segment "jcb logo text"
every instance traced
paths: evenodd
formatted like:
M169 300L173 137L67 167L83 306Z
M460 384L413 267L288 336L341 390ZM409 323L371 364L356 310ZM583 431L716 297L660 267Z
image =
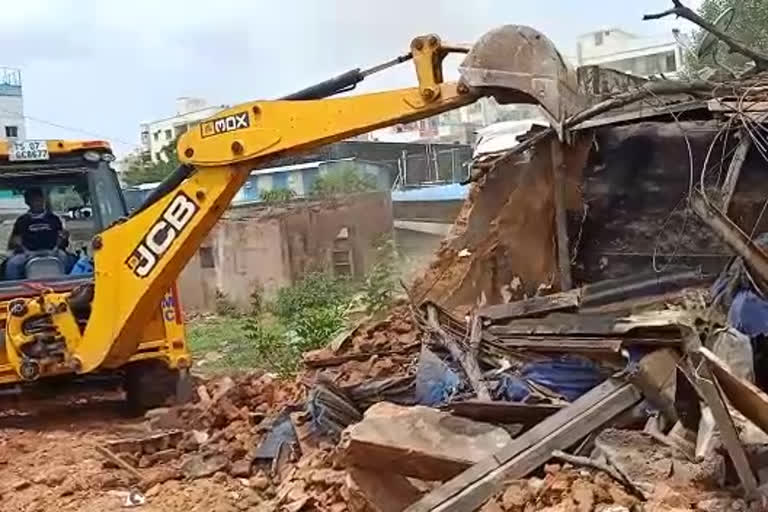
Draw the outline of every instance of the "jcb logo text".
M183 192L179 192L174 198L158 220L151 227L141 242L126 260L126 264L138 277L143 278L149 275L171 246L174 241L190 222L199 209L196 203Z

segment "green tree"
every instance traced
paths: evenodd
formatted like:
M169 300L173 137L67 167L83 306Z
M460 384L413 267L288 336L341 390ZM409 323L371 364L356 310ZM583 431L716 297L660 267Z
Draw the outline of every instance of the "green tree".
M179 166L179 162L177 152L177 141L174 140L163 148L161 152L164 158L162 158L156 162L147 162L143 156L139 153L132 153L125 157L122 162L123 169L123 179L127 185L135 185L161 181Z
M347 163L330 170L326 173L319 176L313 184L310 195L314 197L328 197L372 191L377 189L377 182L375 176L364 172L360 171L356 165L351 163Z
M266 203L282 202L289 201L295 198L296 194L293 190L285 188L276 188L278 189L266 190L262 190L260 194L261 200Z
M727 31L729 35L757 51L768 52L768 0L704 0L697 13L708 21L713 22L727 9L733 7L735 11L733 21ZM725 46L721 44L717 56L717 61L736 71L744 68L749 61L746 57L736 54L731 54ZM689 52L686 59L686 67L689 72L694 72L706 66L716 67L711 55L699 60L693 53ZM701 29L694 33L693 39L698 44L707 32Z

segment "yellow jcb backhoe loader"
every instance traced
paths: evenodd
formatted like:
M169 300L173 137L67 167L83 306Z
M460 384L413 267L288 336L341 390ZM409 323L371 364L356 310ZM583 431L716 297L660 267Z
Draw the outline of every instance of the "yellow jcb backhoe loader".
M555 125L581 106L573 74L548 38L530 28L510 25L488 32L472 49L443 44L436 34L414 38L408 53L369 70L354 70L278 100L245 103L229 109L189 130L177 143L182 165L153 192L139 209L128 215L118 182L109 164L112 159L110 148L103 142L32 141L0 142L0 214L4 195L7 203L31 187L43 189L50 208L64 217L71 244L51 253L32 254L25 264L26 278L0 282L0 306L4 348L0 352L0 385L20 388L35 383L77 379L105 374L124 377L128 401L139 407L156 406L173 393L178 379L191 366L174 282L254 168L264 166L268 161L394 124L418 120L469 104L484 96L493 96L502 103L539 103ZM407 60L414 61L418 87L362 95L328 98L351 89L366 76ZM442 61L452 52L466 53L457 84L443 82ZM91 259L94 267L73 275L78 265ZM86 244L75 257L72 238ZM78 264L62 264L62 251L66 256Z

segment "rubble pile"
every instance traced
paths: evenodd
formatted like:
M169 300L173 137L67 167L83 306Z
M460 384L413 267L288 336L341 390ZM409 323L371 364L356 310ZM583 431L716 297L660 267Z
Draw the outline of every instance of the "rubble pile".
M339 385L350 385L359 384L372 378L382 378L405 374L419 350L419 332L413 321L409 308L404 305L394 307L383 320L362 322L350 330L342 333L325 348L305 353L303 359L306 369L305 376L312 376L320 371L334 376L334 381Z
M407 307L396 307L383 320L366 322L343 334L336 349L329 348L305 354L305 371L291 381L258 371L216 378L200 383L193 403L147 411L146 417L147 435L116 438L104 444L106 465L113 468L132 469L146 498L153 499L159 494L174 493L179 480L209 482L231 488L237 502L264 510L349 510L349 503L358 503L357 510L365 510L365 501L357 483L348 476L336 452L334 438L318 435L306 403L317 394L316 381L324 382L336 393L352 392L360 402L377 400L366 389L365 383L382 379L397 383L398 379L409 379L408 374L419 354L418 333Z
M468 319L457 319L435 304L399 306L384 321L360 324L323 350L305 354L305 371L292 381L259 372L214 379L199 386L195 403L147 412L148 435L133 439L116 439L104 445L108 452L138 473L148 498L179 480L211 480L230 486L241 510L421 511L433 510L570 511L677 510L717 510L722 502L741 504L736 510L760 510L756 479L751 492L744 492L750 482L734 459L759 468L768 439L763 430L768 398L741 377L755 371L733 371L717 355L746 367L738 343L723 338L724 315L708 309L709 293L704 286L669 289L637 277L593 284L578 289L476 309ZM733 398L748 384L753 402ZM722 396L706 387L720 381ZM676 275L672 281L691 283L690 276Z
M644 501L633 495L605 473L576 468L568 464L546 464L543 470L545 476L506 482L506 488L482 507L482 512L526 512L530 511L565 512L569 511L624 512L641 509L651 511L690 510L711 511L747 510L746 501L721 491L703 491L695 487L675 488L662 482L656 483L651 494Z

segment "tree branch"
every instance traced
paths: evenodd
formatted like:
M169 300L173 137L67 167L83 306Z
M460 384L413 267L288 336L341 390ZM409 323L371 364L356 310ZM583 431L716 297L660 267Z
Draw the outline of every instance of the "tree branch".
M671 15L675 15L686 19L697 25L710 33L718 39L724 42L732 52L741 54L753 60L757 71L762 71L768 69L768 56L755 51L724 33L713 24L703 18L689 8L682 4L681 0L672 0L675 8L656 14L648 14L643 17L643 20L653 20L662 18Z
M673 8L659 13L653 14L647 14L642 17L644 21L650 20L654 20L662 18L671 15L677 14L677 9Z
M632 494L640 498L644 501L648 499L646 492L614 467L599 460L569 454L560 450L553 450L552 457L575 466L584 466L602 471L626 488Z

